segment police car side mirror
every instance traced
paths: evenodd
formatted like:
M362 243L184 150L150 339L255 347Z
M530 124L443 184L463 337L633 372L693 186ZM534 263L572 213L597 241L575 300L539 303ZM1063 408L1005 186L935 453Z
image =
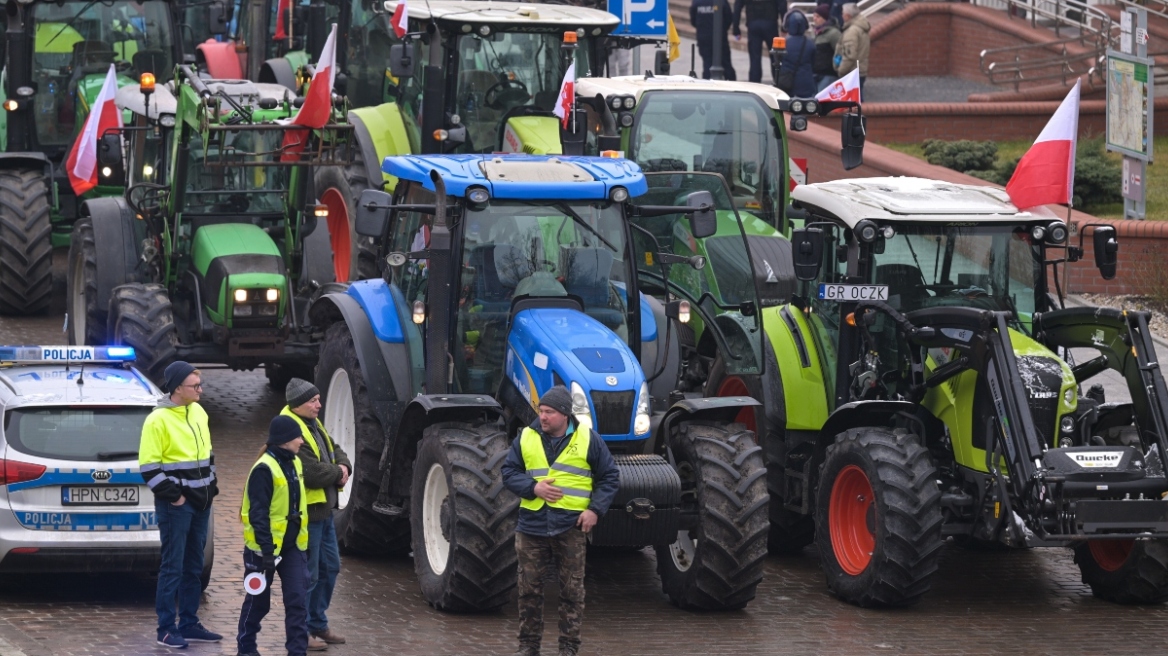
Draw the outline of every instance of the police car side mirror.
M361 236L372 237L380 237L384 234L389 218L389 214L392 203L392 197L386 192L374 189L367 189L361 192L358 202L357 211L354 228L356 233Z
M791 245L796 278L801 281L812 281L818 278L823 259L824 237L822 230L818 228L801 228L792 230Z

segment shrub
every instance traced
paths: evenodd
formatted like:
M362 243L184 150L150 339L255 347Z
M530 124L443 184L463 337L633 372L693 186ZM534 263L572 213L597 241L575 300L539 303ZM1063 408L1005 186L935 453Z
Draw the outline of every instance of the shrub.
M1106 155L1102 136L1087 140L1081 140L1078 144L1076 160L1074 190L1074 206L1079 207L1086 207L1111 203L1122 202L1122 166Z
M923 151L926 159L929 163L946 167L960 172L983 171L991 169L994 165L997 152L997 144L991 141L973 141L969 140L947 141L930 139L923 142Z

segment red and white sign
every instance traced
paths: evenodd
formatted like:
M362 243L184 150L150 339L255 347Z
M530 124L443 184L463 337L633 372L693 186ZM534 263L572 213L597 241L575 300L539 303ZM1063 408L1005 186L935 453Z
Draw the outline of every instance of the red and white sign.
M861 103L860 76L858 68L853 70L842 78L838 79L816 95L816 100L823 101L847 101Z
M807 178L808 162L806 158L789 158L790 190L794 190L795 187L802 184L807 184Z
M98 185L98 164L97 151L101 137L107 130L121 128L123 124L121 114L115 103L115 96L118 88L115 67L111 64L104 82L87 118L84 126L75 141L66 161L66 170L75 195L80 196Z
M286 130L282 145L282 161L294 161L298 159L307 142L311 129L318 129L327 124L332 112L332 92L335 80L336 64L336 39L337 27L335 23L323 48L305 96L305 101L296 115L291 119L290 124L306 127L302 130L292 129Z
M1077 81L1029 150L1021 158L1006 188L1012 203L1020 209L1049 204L1071 204L1073 193L1074 173L1078 126L1080 90L1081 82Z
M569 67L564 76L556 105L553 110L554 115L560 118L564 128L567 128L568 122L574 103L574 90L575 72L574 61Z
M244 581L244 588L246 593L250 595L257 595L262 593L267 587L267 581L265 575L261 572L253 572L245 576Z
M399 0L391 19L391 23L394 33L399 39L404 37L408 32L408 10L406 0Z

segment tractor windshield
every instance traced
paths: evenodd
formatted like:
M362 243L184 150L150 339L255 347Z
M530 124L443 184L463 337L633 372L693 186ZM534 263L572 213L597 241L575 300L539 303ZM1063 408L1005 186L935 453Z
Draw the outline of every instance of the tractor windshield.
M210 140L206 143L202 134L191 131L183 207L184 212L200 214L284 214L287 206L286 198L290 184L291 167L266 165L280 149L284 132L280 129L241 129L237 130L215 130L208 133Z
M111 64L116 66L120 85L129 83L144 72L154 73L160 82L169 78L174 71L172 21L168 4L162 0L85 2L71 1L38 3L34 5L35 44L33 70L36 94L34 107L38 141L43 146L69 146L90 105L99 92Z
M721 174L730 186L735 208L754 214L771 225L776 225L781 194L778 181L784 180L785 161L774 113L754 94L705 91L668 91L646 92L640 100L630 142L630 157L646 171L712 172Z

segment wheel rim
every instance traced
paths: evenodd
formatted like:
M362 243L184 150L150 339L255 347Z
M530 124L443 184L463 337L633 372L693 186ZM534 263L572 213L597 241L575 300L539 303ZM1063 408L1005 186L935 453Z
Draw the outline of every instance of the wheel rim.
M354 468L345 485L338 494L338 508L343 510L347 506L353 489L358 458L360 457L356 448L356 429L353 397L348 372L343 369L337 369L330 378L327 397L328 401L323 422L330 436L337 441L344 452L349 455Z
M1088 546L1092 556L1101 569L1110 572L1118 571L1127 561L1134 547L1134 540L1089 540Z
M682 530L678 532L678 540L669 546L670 554L676 569L681 572L686 572L692 567L695 561L698 540L690 536L689 530Z
M733 376L723 380L718 389L717 397L745 396L749 398L750 394L745 382L741 377ZM757 423L755 415L755 409L752 407L741 408L734 421L745 425L747 429L751 430L757 434Z
M335 188L328 188L322 196L321 201L328 209L328 216L327 220L330 242L333 254L334 278L336 282L348 282L350 278L352 259L352 238L347 206L341 193Z
M846 574L856 576L863 572L870 563L875 544L875 540L870 524L870 515L874 514L872 486L865 472L857 465L847 465L837 476L832 488L829 509L829 525L832 547L838 563Z
M449 494L445 472L440 464L435 463L428 471L425 485L423 503L423 534L426 553L430 568L435 575L441 575L445 570L449 559L450 543L443 534L442 525L442 507Z
M87 318L85 309L87 305L86 301L83 275L84 267L84 258L78 258L70 272L73 294L70 300L69 334L75 345L83 345L86 340L85 336L87 328L86 322Z

